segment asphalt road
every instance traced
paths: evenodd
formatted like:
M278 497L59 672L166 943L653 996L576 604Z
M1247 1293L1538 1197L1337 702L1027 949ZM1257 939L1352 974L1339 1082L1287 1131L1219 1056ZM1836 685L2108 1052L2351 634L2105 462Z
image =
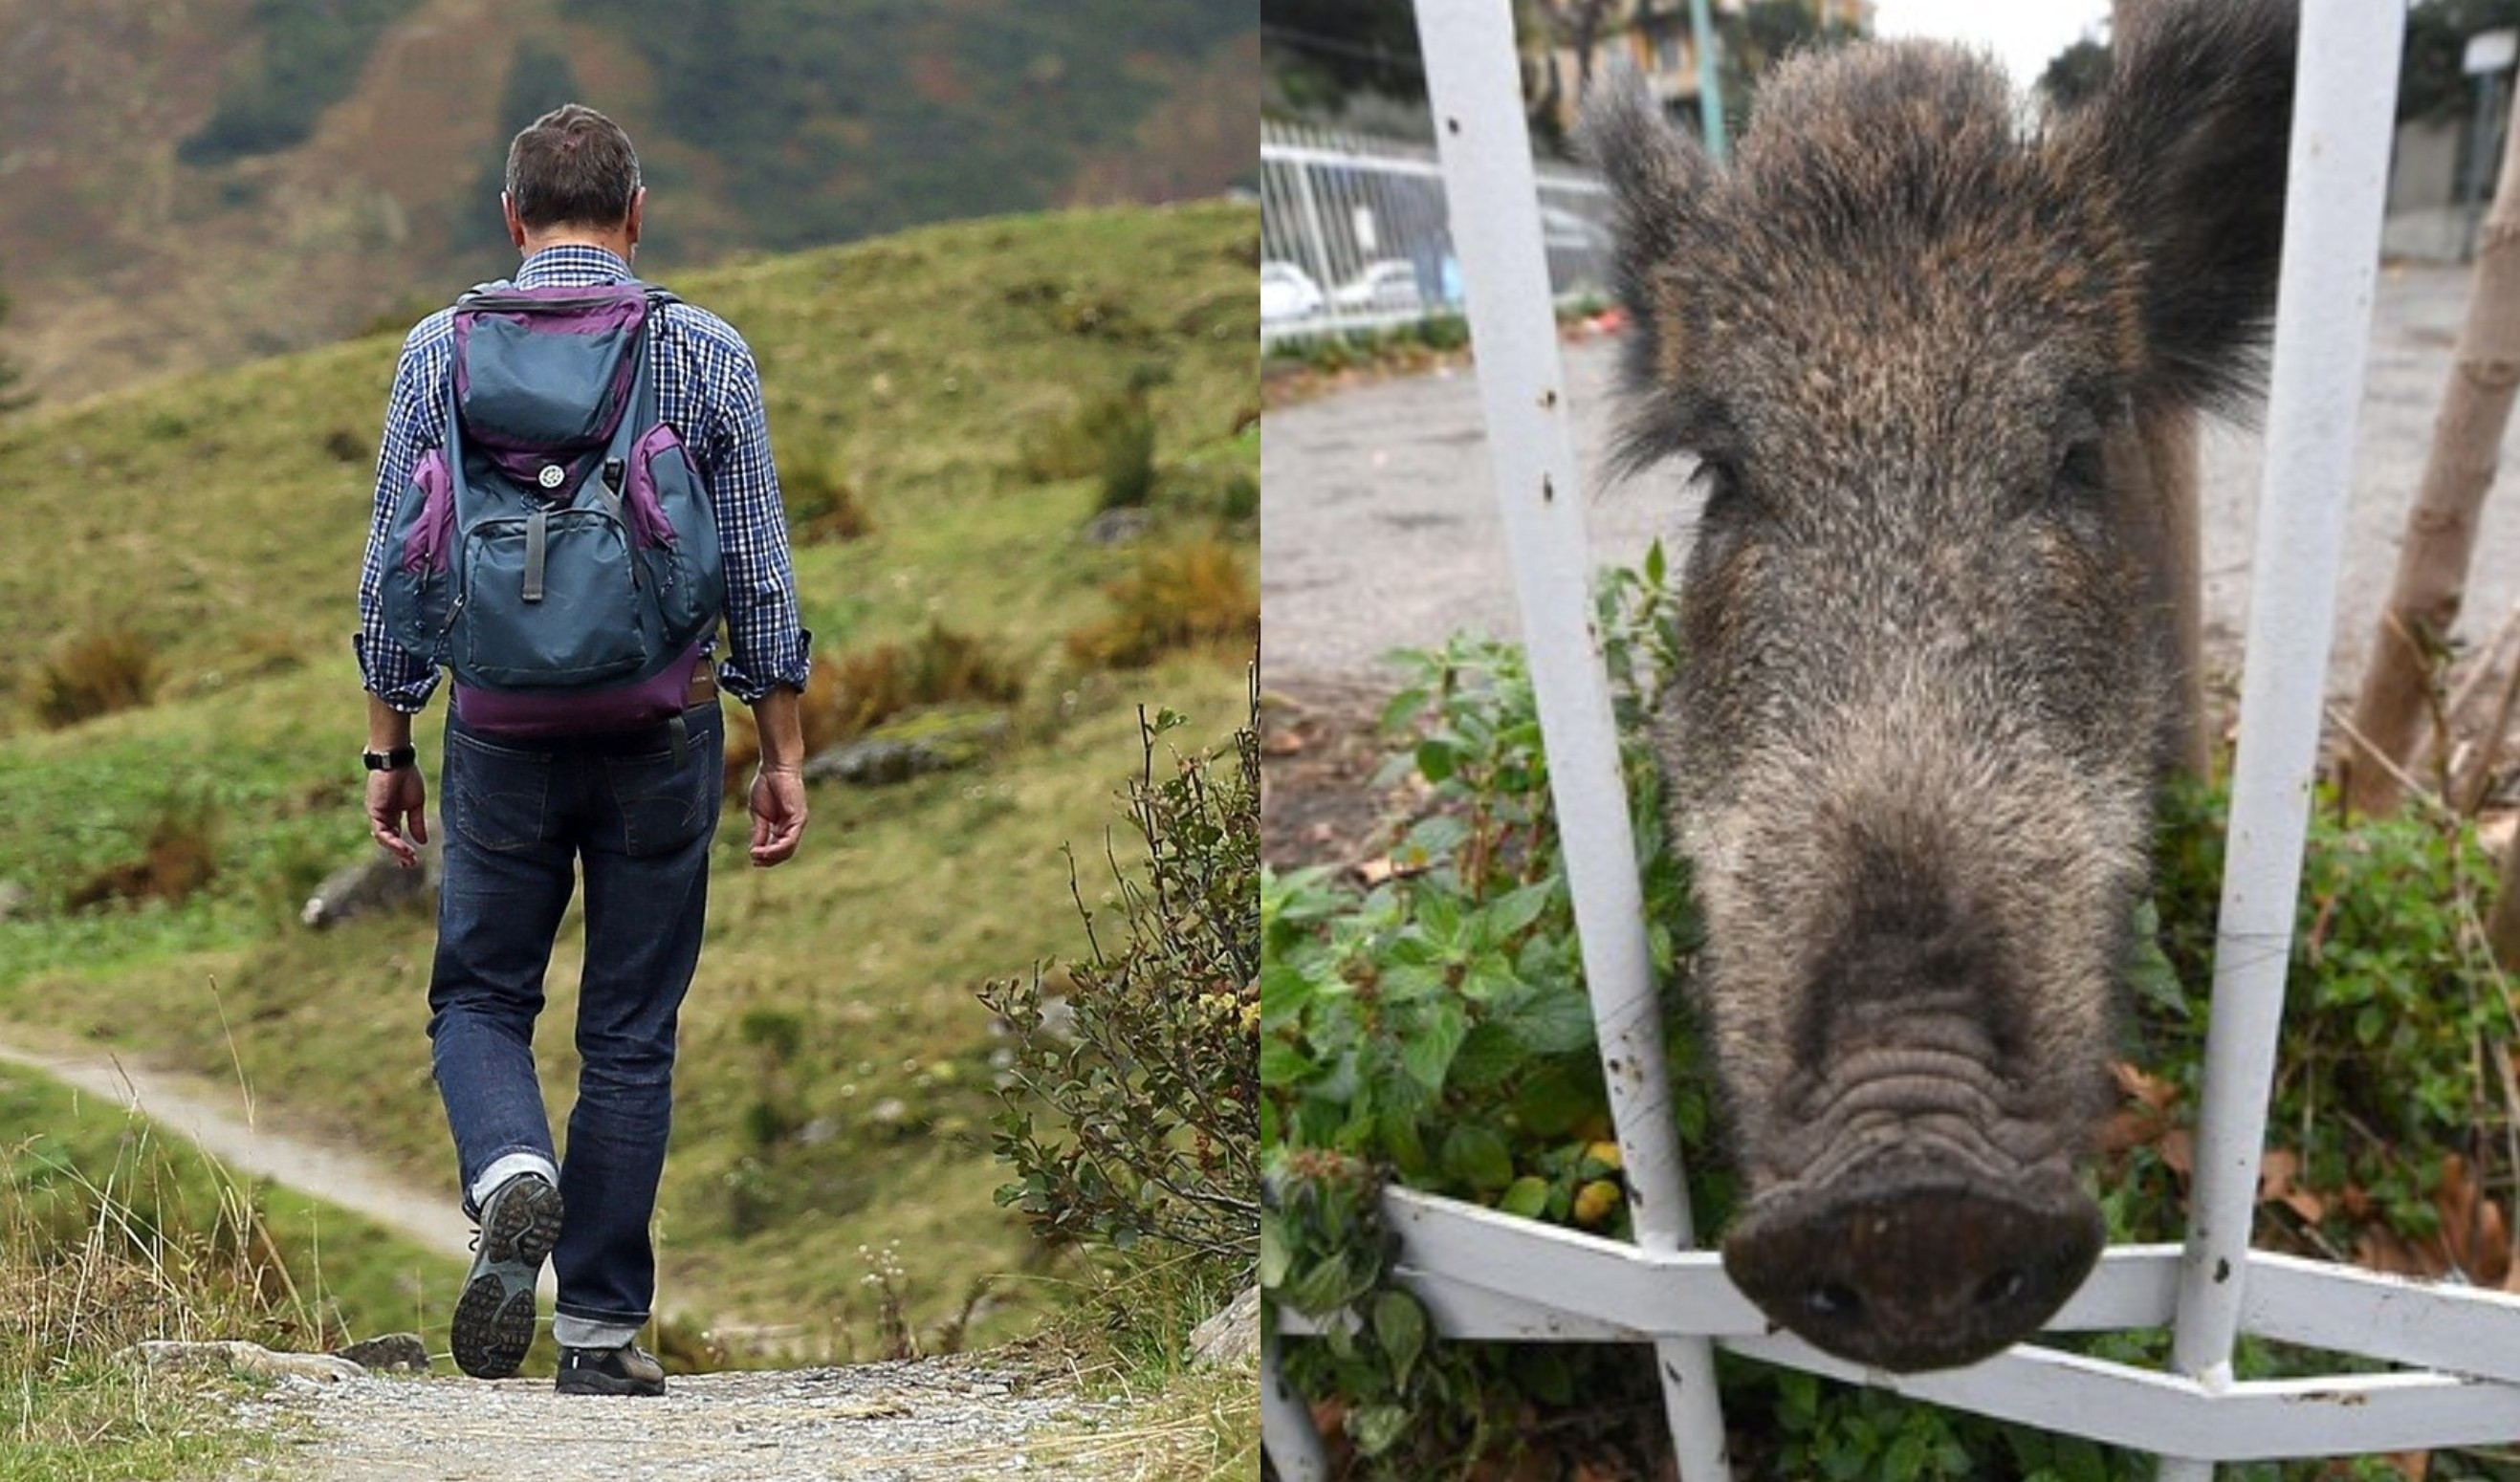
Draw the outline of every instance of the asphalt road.
M1382 687L1394 674L1380 657L1395 648L1426 646L1459 629L1509 635L1518 631L1472 376L1465 369L1367 385L1268 414L1263 427L1263 665L1272 685L1328 682ZM2367 374L2330 691L2350 694L2393 572L2399 537L2427 448L2468 286L2463 269L2408 264L2383 273ZM1694 514L1679 469L1667 467L1616 485L1602 479L1616 346L1598 338L1565 347L1565 381L1579 456L1586 469L1590 539L1601 564L1633 562L1658 535L1679 555ZM2251 583L2252 527L2263 449L2257 431L2215 425L2202 440L2209 682L2236 675ZM2479 642L2520 597L2520 493L2506 476L2489 498L2459 633ZM2520 447L2520 419L2504 445L2506 466Z

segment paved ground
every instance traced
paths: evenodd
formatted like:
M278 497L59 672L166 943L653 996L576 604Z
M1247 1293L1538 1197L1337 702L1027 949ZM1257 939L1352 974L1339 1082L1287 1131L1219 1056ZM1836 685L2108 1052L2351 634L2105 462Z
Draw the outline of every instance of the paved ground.
M1298 691L1323 682L1374 688L1386 678L1378 656L1394 648L1434 643L1451 630L1517 631L1472 378L1466 370L1376 384L1270 413L1264 424L1264 670L1273 689ZM2455 268L2408 266L2385 272L2376 315L2331 689L2350 689L2393 570L2399 532L2425 454L2466 292L2467 274ZM1679 547L1692 513L1675 468L1606 487L1598 474L1606 441L1614 346L1600 339L1567 348L1565 385L1588 480L1592 542L1603 563L1632 561L1658 533ZM2209 664L2236 671L2250 584L2251 528L2262 454L2256 432L2213 427L2203 443ZM2478 639L2520 598L2520 492L2502 486L2490 499L2461 631ZM2519 424L2504 452L2520 451Z

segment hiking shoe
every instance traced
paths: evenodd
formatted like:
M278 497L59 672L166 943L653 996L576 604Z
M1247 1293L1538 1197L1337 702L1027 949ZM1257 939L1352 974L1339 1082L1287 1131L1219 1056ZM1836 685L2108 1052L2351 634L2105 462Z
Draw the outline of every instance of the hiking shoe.
M558 1239L564 1210L559 1190L539 1174L523 1173L504 1182L481 1206L475 1259L453 1314L451 1328L452 1356L463 1372L482 1379L513 1376L532 1342L536 1325L536 1286L540 1268Z
M665 1388L665 1372L657 1360L634 1343L614 1348L562 1348L555 1389L561 1393L650 1396L662 1396Z

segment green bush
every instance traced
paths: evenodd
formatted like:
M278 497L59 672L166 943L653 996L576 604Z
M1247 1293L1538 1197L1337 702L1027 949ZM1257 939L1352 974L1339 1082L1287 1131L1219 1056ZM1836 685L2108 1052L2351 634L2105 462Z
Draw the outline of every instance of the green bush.
M1286 1371L1301 1392L1334 1397L1357 1458L1349 1475L1391 1479L1461 1473L1482 1456L1509 1467L1538 1415L1598 1432L1622 1415L1647 1448L1661 1422L1648 1354L1610 1345L1500 1345L1436 1341L1414 1297L1391 1285L1376 1198L1385 1180L1618 1237L1629 1234L1588 1010L1528 673L1513 646L1462 639L1405 659L1412 677L1384 716L1396 752L1381 781L1424 801L1390 842L1388 877L1370 886L1323 870L1262 874L1261 1075L1270 1205L1263 1215L1262 1282L1273 1301L1305 1312L1352 1311L1355 1325L1285 1349ZM2298 1157L2297 1185L2321 1219L2271 1202L2260 1236L2312 1252L2382 1247L2439 1264L2464 1252L2444 1220L2480 1187L2509 1188L2446 1157L2490 1162L2510 1127L2498 1071L2515 1046L2513 1010L2482 948L2475 908L2492 879L2471 835L2454 822L2418 818L2346 825L2324 810L2313 829L2270 1139ZM1726 1412L1745 1475L1896 1482L2130 1482L2152 1475L2154 1460L1719 1356ZM2191 1116L2202 1048L2225 804L2215 790L2175 790L2160 823L2158 891L2138 933L2161 944L2137 964L2129 1059L2153 1100L2131 1100L2126 1124L2148 1130L2112 1153L2098 1174L2113 1239L2176 1239L2185 1216L2182 1175L2166 1135ZM1637 731L1679 649L1659 550L1640 573L1612 573L1599 614L1625 747L1655 966L1666 981L1674 1100L1701 1228L1722 1229L1733 1199L1695 1039L1682 1005L1693 934L1686 863L1665 848L1655 803L1660 777ZM2396 1476L2368 1460L2226 1467L2240 1482ZM2334 1370L2335 1359L2249 1340L2236 1361L2247 1378ZM2122 1362L2160 1365L2167 1335L2151 1331L2044 1341ZM2500 1478L2498 1460L2437 1452L2432 1476Z
M989 984L981 1000L1015 1027L1020 1044L992 1142L1018 1175L997 1197L1023 1210L1046 1237L1089 1240L1126 1251L1143 1240L1159 1241L1245 1271L1257 1260L1259 1091L1254 1051L1259 1019L1257 670L1248 718L1226 753L1158 759L1158 741L1185 722L1168 710L1142 724L1143 765L1124 797L1127 827L1146 851L1130 870L1111 860L1120 921L1109 944L1079 896L1090 952L1066 965L1071 1028L1059 1035L1045 1028L1048 992L1043 974Z

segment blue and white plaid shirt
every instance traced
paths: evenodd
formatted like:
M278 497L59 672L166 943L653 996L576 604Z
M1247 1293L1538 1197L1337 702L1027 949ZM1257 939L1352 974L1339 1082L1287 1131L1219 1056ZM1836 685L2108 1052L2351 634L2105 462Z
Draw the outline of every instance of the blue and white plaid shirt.
M691 305L672 302L649 321L659 415L682 437L711 494L725 572L730 654L718 665L721 686L740 699L750 703L782 685L803 690L810 669L810 634L800 626L783 507L769 444L757 369L745 340L721 318ZM421 710L438 681L437 670L389 640L383 627L381 597L389 526L420 454L444 442L452 345L452 309L423 319L406 339L388 404L379 460L374 518L358 590L361 628L354 640L366 689L399 711ZM514 281L520 288L607 285L628 281L628 265L608 250L579 244L540 249L522 263Z

